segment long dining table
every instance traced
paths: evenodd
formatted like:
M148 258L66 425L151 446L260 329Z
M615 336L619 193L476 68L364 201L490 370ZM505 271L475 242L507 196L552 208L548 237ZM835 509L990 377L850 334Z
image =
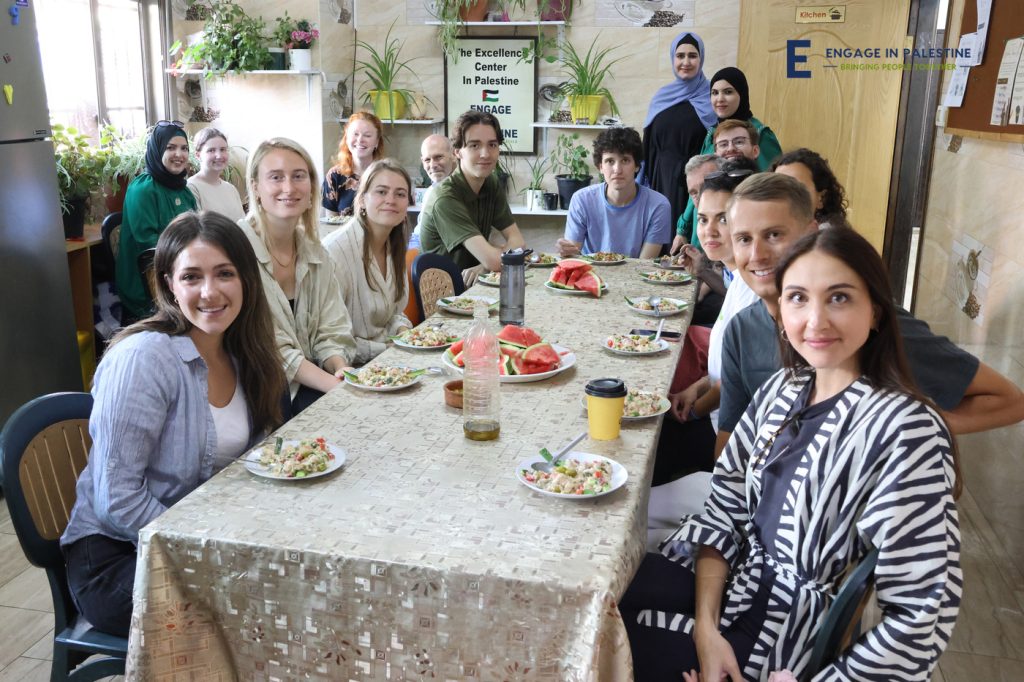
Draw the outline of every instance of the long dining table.
M412 388L390 393L368 392L343 384L275 432L286 438L322 437L346 451L343 468L319 479L282 481L256 476L236 461L140 531L127 679L278 680L632 680L630 648L617 604L645 553L648 493L662 418L624 422L618 440L584 440L574 449L610 457L627 468L627 484L609 495L571 500L543 496L522 484L515 476L516 464L546 447L552 451L588 426L581 402L586 382L597 377L619 377L631 388L667 393L682 343L652 357L621 357L601 348L605 337L658 322L631 311L622 297L670 296L691 302L685 313L666 318L666 329L685 332L695 303L696 285L665 286L645 282L638 274L652 265L631 259L626 264L594 267L609 288L603 297L560 295L545 288L550 269L530 268L525 295L526 324L549 341L568 346L577 356L576 366L542 382L501 384L501 431L497 441L476 442L463 436L461 411L444 405L442 384L451 377L426 376ZM390 348L376 362L423 368L441 365L441 353ZM428 319L461 337L472 319L441 312ZM498 297L498 289L477 285L465 294Z

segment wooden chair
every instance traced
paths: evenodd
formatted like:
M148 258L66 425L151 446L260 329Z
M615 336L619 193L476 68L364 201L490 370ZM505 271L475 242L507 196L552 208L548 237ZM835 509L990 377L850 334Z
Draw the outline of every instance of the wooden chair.
M156 248L149 248L139 253L137 257L137 268L141 278L146 287L151 299L153 298L156 287L155 282L154 263Z
M829 608L815 639L810 661L801 678L801 682L808 682L823 669L836 660L839 656L858 636L861 615L873 591L874 572L878 559L878 550L873 548L850 573Z
M101 236L102 240L105 245L105 254L111 266L115 265L118 256L120 227L122 222L122 212L118 211L109 214L104 218L101 224Z
M414 260L412 268L413 287L421 319L425 320L437 310L437 299L463 293L465 289L460 268L450 259L439 254L421 253Z
M126 639L96 631L77 611L68 588L66 566L58 541L67 525L76 497L76 483L87 462L91 439L87 430L93 399L88 393L57 393L38 398L24 405L10 416L0 435L0 474L13 525L27 559L34 565L45 569L54 606L54 635L51 680L95 680L114 675L124 674L128 643ZM82 664L87 658L97 654L105 657Z

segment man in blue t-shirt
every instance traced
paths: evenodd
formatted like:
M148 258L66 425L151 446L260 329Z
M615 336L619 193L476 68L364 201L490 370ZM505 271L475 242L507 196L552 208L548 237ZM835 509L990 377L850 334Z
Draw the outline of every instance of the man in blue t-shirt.
M642 141L636 130L626 127L614 127L601 132L594 141L593 161L605 181L600 184L586 187L576 192L571 199L564 238L558 241L559 252L562 257L601 252L612 252L648 259L654 259L672 239L670 205L664 196L648 188L639 186L635 180L642 154Z

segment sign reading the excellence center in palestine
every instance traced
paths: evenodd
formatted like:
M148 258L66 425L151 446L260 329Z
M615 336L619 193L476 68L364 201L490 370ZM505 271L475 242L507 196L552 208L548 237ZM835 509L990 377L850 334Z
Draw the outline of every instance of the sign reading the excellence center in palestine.
M500 122L507 151L523 154L535 154L534 120L536 107L536 63L523 61L522 56L527 49L533 54L536 48L536 38L491 38L463 38L458 41L458 61L445 58L446 124L450 136L453 132L456 119L466 110L478 110L494 114Z

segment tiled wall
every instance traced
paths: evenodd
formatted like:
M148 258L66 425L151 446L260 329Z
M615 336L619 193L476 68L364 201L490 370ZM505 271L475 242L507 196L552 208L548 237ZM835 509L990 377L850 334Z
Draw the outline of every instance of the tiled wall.
M1024 386L1024 220L1024 149L1024 145L964 137L960 142L938 129L926 207L915 307L915 314L1018 384ZM1024 424L960 439L966 482L974 497L990 501L982 510L1007 544L1008 553L1024 569L1024 503L1019 492L1024 483ZM973 250L980 254L978 279L968 278L980 310L974 319L959 304L964 298L957 285L959 261ZM955 0L950 9L951 32L946 45L956 45L964 0ZM986 58L998 58L998 52L989 47Z

